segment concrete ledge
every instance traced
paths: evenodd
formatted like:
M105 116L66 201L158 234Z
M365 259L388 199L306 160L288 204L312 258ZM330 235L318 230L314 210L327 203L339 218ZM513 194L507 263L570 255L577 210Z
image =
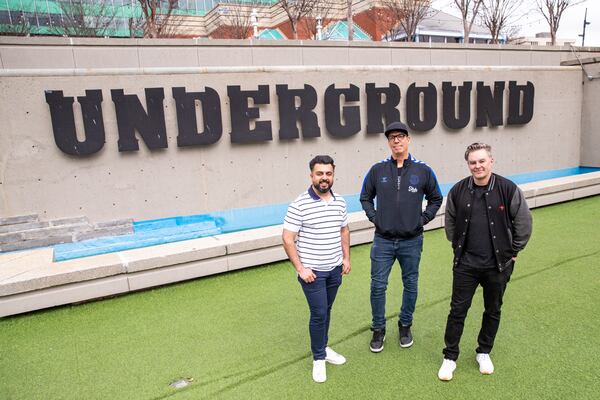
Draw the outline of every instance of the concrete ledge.
M364 230L357 231L355 232L351 232L350 242L351 246L372 242L375 230L372 226L372 228Z
M444 214L442 213L443 214L438 213L438 215L426 225L425 224L424 230L426 231L435 229L440 228L444 226Z
M60 262L52 262L53 248L47 248L0 254L0 317L133 291L288 259L281 245L282 225L269 227L136 249ZM581 175L554 179L521 185L530 208L538 207L600 194L600 171ZM348 215L352 246L372 242L374 228L362 211ZM443 204L438 214L424 229L429 230L443 228L445 208Z
M167 284L225 272L227 271L227 260L223 258L217 258L208 260L184 263L184 264L135 273L127 275L129 286L129 290L133 291L141 289L163 285Z
M124 251L115 253L119 255L122 262L127 273L131 273L146 270L164 267L222 256L226 255L226 247L220 244L216 238L212 237L202 238L171 243ZM96 257L87 257L91 259Z
M549 194L536 197L536 207L539 207L552 204L568 201L573 199L573 191L571 190L562 192Z
M271 247L266 249L254 250L242 253L232 255L227 257L228 269L230 271L253 266L275 262L287 259L287 256L282 245L277 245L279 246Z
M82 258L56 264L52 260L52 248L45 248L26 252L12 253L18 257L6 260L0 256L0 300L4 296L33 291L78 282L94 280L125 273L125 269L118 254L106 254L95 257L93 261Z
M180 67L110 68L97 68L91 69L81 68L17 69L0 69L0 77L6 78L13 77L59 77L104 76L180 75L193 74L223 74L269 72L298 73L321 72L355 72L368 71L396 73L422 71L432 72L473 71L546 71L550 72L567 71L579 71L581 67L539 66L473 66L453 65L449 66L443 65L319 65L315 66L303 65L284 66L234 66Z
M573 199L577 199L581 198L600 194L600 184L598 185L590 186L573 190Z
M266 248L274 246L278 246L282 244L281 238L282 230L282 226L272 226L268 227L230 233L219 235L215 237L219 243L225 246L227 254L234 254L262 248Z
M112 277L77 283L9 296L0 298L0 317L8 316L46 308L100 298L122 293L125 293L129 291L128 281L126 275L121 275Z
M369 229L374 226L365 216L364 212L357 212L353 213L348 213L348 225L351 232L365 229Z

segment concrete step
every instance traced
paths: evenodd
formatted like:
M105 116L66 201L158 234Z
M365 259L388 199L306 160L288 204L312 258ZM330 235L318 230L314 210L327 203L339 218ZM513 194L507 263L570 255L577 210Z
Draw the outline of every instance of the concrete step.
M11 225L12 229L19 229L16 231L12 231L4 233L0 233L0 252L4 252L28 249L91 239L108 236L113 236L129 234L133 232L133 224L131 219L125 219L102 222L95 225L90 224L87 217L74 217L54 220L47 222L33 222Z
M5 218L0 218L0 226L9 225L20 224L24 223L37 222L39 219L37 214L32 214L30 215L26 215L9 217Z
M87 217L83 216L79 216L77 217L70 217L66 218L56 219L49 221L51 226L73 225L80 224L86 224L90 225L89 219Z
M50 226L49 222L43 221L45 222L29 222L19 223L7 225L0 225L0 234L9 233L13 233L36 229L44 228Z
M73 234L92 231L93 227L88 224L75 224L77 225L55 226L51 226L42 228L23 231L14 233L0 234L0 245L4 244L13 243L21 241L36 240L52 237L61 236L69 236L73 237Z
M73 241L76 242L93 239L104 237L125 235L133 233L133 224L124 224L126 225L121 225L101 227L97 227L92 230L83 232L79 232L74 234Z
M58 244L67 243L72 241L72 235L65 235L63 236L58 236L41 239L22 241L0 245L0 253L4 252L8 252L36 248L41 247L45 247Z

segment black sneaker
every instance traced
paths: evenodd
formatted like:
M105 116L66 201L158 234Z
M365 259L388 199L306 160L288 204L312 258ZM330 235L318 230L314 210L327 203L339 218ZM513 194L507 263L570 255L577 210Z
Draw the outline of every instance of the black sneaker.
M383 350L385 337L385 328L381 329L379 329L373 330L373 334L372 339L370 343L370 350L375 353L381 352Z
M400 346L404 348L407 348L413 345L413 337L411 333L410 326L404 326L400 325L399 330L400 342Z

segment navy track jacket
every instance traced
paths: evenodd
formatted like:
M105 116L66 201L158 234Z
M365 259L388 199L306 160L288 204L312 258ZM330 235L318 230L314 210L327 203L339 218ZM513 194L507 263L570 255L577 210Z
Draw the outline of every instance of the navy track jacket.
M372 166L364 180L360 196L361 205L368 218L376 226L376 234L388 239L409 239L422 234L424 225L434 218L442 203L443 199L436 177L433 171L428 165L409 154L408 158L404 161L399 177L396 159L390 157ZM426 209L422 211L423 197L427 200ZM374 198L378 200L375 209Z

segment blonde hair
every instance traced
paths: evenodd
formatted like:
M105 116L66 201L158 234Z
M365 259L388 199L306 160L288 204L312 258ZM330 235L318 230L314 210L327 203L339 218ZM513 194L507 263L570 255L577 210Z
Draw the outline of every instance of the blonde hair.
M490 157L492 157L492 152L491 154L492 147L489 145L485 143L481 142L475 142L468 146L467 147L464 156L465 160L468 161L468 158L469 154L473 152L478 150L485 149Z

